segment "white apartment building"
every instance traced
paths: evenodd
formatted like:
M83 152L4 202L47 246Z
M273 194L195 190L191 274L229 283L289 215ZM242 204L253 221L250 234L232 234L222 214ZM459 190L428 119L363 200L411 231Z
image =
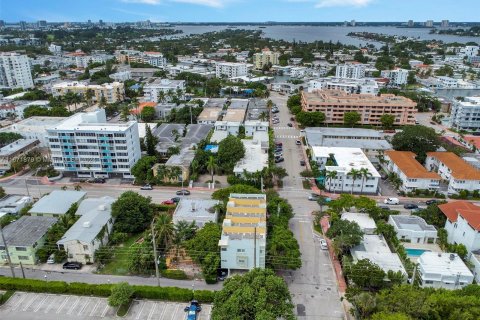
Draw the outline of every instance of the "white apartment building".
M221 238L219 242L221 257L221 267L227 269L229 274L233 270L251 270L254 268L265 268L266 242L266 236L267 232L266 223L266 195L262 194L230 194L226 209L226 215L223 221L223 226Z
M88 67L89 64L94 63L104 63L108 60L109 60L115 57L113 55L105 54L96 54L92 55L76 55L75 58L75 62L77 67L80 68L84 68Z
M245 135L248 136L253 136L257 132L264 132L268 133L269 123L270 122L264 121L250 120L252 121L245 121L244 125L245 127Z
M342 65L337 65L336 70L336 78L342 78L357 79L364 78L365 76L366 65L362 64L346 64Z
M239 132L241 124L241 122L229 121L215 121L214 131L211 137L210 141L213 142L219 143L229 135L232 135L237 136Z
M480 130L480 97L464 97L464 101L455 100L452 106L450 121L451 127L455 128L459 130Z
M143 89L145 97L145 101L154 102L169 102L173 99L169 94L177 94L177 90L182 90L182 94L179 98L180 100L184 100L185 86L185 80L157 79L152 82L145 85ZM161 98L160 92L163 92L164 95L163 100L165 101L159 101L159 98Z
M126 123L107 123L104 109L100 109L93 112L85 113L77 113L56 125L47 129L49 143L54 169L66 173L72 173L79 177L108 177L112 175L122 176L126 178L133 177L130 171L132 167L141 157L140 145L137 122L133 121Z
M88 198L82 201L79 206L76 214L81 216L67 231L60 240L56 243L59 249L66 251L68 261L79 262L83 264L95 262L95 251L108 243L108 239L113 227L113 219L111 215L111 206L115 199L111 197L106 196L101 198Z
M381 71L381 77L389 79L390 83L394 85L399 86L406 85L408 81L408 76L410 71L405 69L396 69L394 70L385 70Z
M8 52L0 53L0 87L4 87L13 89L20 88L26 89L34 87L31 71L31 67L29 59L26 55L21 55L17 53Z
M62 47L54 44L53 43L49 45L48 50L53 54L60 54L62 50Z
M124 83L119 82L107 83L100 85L87 84L87 83L75 81L69 82L63 82L52 85L52 94L56 97L65 95L70 92L85 96L89 90L93 93L92 100L96 102L100 102L103 98L106 103L110 104L123 101L125 97Z
M470 193L476 190L480 190L480 170L479 170L452 152L431 152L427 154L426 164L425 165L428 170L436 172L440 175L442 179L448 181L448 194L456 194L463 190L468 190Z
M458 255L454 253L425 252L418 258L418 269L421 280L421 287L442 288L451 290L460 289L472 283L475 278L469 269Z
M248 69L247 64L243 63L218 62L220 63L216 63L216 76L217 78L221 78L223 76L229 78L231 78L245 76L248 74Z
M460 51L459 55L463 57L465 56L470 57L471 57L479 55L480 47L478 46L465 46L464 48L460 49Z
M385 152L385 161L387 161L387 171L394 173L401 179L402 183L400 187L403 192L412 192L418 189L423 190L439 190L441 177L436 173L427 171L415 158L416 155L412 152L408 151L395 151L391 150Z
M336 171L336 178L331 179L325 178L324 184L327 191L334 192L347 192L377 194L379 180L381 176L374 167L360 148L327 147L317 146L310 147L312 160L318 164L320 170L326 170L326 176L331 172ZM350 173L352 169L356 170L367 169L368 173L368 177L356 177L354 180Z
M458 86L459 80L457 79L446 76L439 76L435 78L440 81L441 85L441 87L445 89L457 88Z
M378 94L379 88L378 84L375 80L369 79L353 79L335 78L332 77L328 78L323 78L312 80L308 82L308 87L307 91L312 92L316 90L342 90L349 93L367 94L371 94L375 95Z
M233 173L238 177L242 177L245 172L252 174L252 173L261 172L264 168L268 168L268 150L262 147L262 142L258 140L252 139L244 139L240 141L244 144L245 150L245 154L243 158L237 162L233 169Z
M390 215L389 218L388 223L393 226L396 232L398 239L403 241L407 240L413 243L435 243L437 238L437 231L434 226L427 224L423 218L417 216L411 215Z
M260 70L266 65L271 64L271 65L275 65L279 64L279 59L280 53L271 51L267 48L264 48L261 53L255 53L253 57L253 61L255 68L255 69Z
M119 82L123 82L132 78L131 73L129 70L124 70L126 71L120 71L109 75L110 78L114 80Z
M167 60L162 53L158 52L142 52L134 50L122 50L119 54L117 51L116 55L118 60L123 63L133 63L131 62L138 63L149 64L154 67L163 68L167 66Z
M290 70L290 77L295 78L302 78L306 76L309 71L309 68L305 67L292 67Z

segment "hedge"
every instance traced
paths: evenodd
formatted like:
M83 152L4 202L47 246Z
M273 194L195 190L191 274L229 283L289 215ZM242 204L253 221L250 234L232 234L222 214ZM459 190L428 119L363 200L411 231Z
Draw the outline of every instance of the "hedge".
M15 292L10 290L4 293L5 294L0 294L0 306L4 304L14 293Z
M110 296L113 284L91 284L74 282L68 283L61 281L49 281L30 279L26 279L6 277L0 277L0 289L7 290L14 290L30 292L40 292L60 294L66 294L83 295L107 297ZM195 293L189 289L173 287L138 286L133 284L134 294L134 298L145 299L151 299L184 302L188 302L195 298L197 300L201 302L209 303L213 302L216 292L205 290L196 290Z
M170 279L182 280L189 279L183 270L162 270L161 273L162 277L164 277Z

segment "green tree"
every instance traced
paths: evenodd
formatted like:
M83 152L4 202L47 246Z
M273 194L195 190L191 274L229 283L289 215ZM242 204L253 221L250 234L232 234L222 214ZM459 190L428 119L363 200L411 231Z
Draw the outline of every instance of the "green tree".
M210 271L218 269L220 260L220 254L218 246L218 243L221 237L222 230L221 226L212 222L210 222L205 224L203 228L197 231L194 237L184 243L186 249L188 254L191 258L202 266L202 270ZM209 254L213 254L219 258L217 259L211 256L207 257ZM207 275L212 276L211 272Z
M377 265L371 262L367 259L362 259L351 265L345 272L348 278L356 284L359 287L365 290L372 291L376 291L386 287L386 273Z
M113 286L111 290L111 294L108 299L108 303L110 306L117 307L121 305L128 304L134 293L134 289L126 282L121 282Z
M372 315L371 320L414 320L411 317L403 313L392 313L380 312Z
M214 179L214 173L218 170L218 166L214 157L211 155L208 160L207 165L207 170L210 172L211 176L211 181L214 182L213 177Z
M6 196L6 193L3 187L0 187L0 198L2 198Z
M349 299L351 302L355 307L357 311L360 315L361 319L366 319L375 311L376 305L376 301L375 297L372 293L368 292L360 292L360 293L354 296L353 298Z
M145 122L149 122L155 119L155 109L156 108L147 106L143 108L141 112L141 119Z
M223 172L229 173L233 172L233 169L236 163L244 157L245 153L245 148L241 140L233 135L229 135L219 143L219 147L217 155L218 163Z
M21 134L13 132L0 132L0 147L2 147L16 141L17 140L22 139L23 137Z
M151 198L144 197L133 191L126 191L120 195L120 196L112 205L112 215L115 219L114 227L115 231L129 233L131 234L140 232L146 229L151 221L152 215L150 204L151 202Z
M344 124L352 127L353 128L357 123L361 121L361 116L359 113L355 111L350 111L352 112L345 112L344 115Z
M426 153L436 151L440 145L439 139L437 134L434 129L425 126L419 125L413 126L407 126L403 128L403 131L395 134L392 140L392 145L395 150L402 151L411 151L417 155L417 159L420 163L424 163L426 159Z
M294 270L300 268L302 264L300 257L301 255L298 243L291 231L280 226L276 226L270 234L268 234L267 241L267 256L270 257L268 264L275 270L282 270L289 269Z
M135 178L135 183L140 184L151 183L153 178L152 166L153 167L157 161L157 160L155 156L144 156L138 160L132 168L131 171Z
M256 194L260 193L259 189L249 185L238 184L229 187L220 189L215 191L212 195L212 199L217 200L219 200L225 203L227 202L230 195L230 194L235 193Z
M428 301L428 291L419 289L408 285L402 285L389 290L382 290L377 296L377 301L378 311L382 312L396 313L396 312L405 314L415 319L428 319L427 315L429 314L431 307L430 303Z
M155 156L157 154L156 149L156 145L158 142L158 138L152 134L152 132L150 127L147 123L146 128L146 133L144 141L145 141L145 145L147 153L147 155L151 156Z
M154 264L155 258L154 259L153 249L151 241L152 240L151 236L147 236L142 243L136 243L128 248L128 263L127 267L129 272L133 274L150 274L150 270L154 270L155 266ZM123 255L120 257L123 258Z
M304 112L302 111L296 114L296 119L302 126L306 127L308 126L313 127L317 127L322 125L325 121L325 114L321 112Z
M156 217L155 224L155 229L157 241L157 245L161 248L165 248L165 251L170 246L174 238L175 234L175 228L172 222L172 217L166 213L162 213Z
M332 225L327 232L327 237L333 240L336 245L341 252L345 252L351 248L359 244L363 237L363 233L357 223L339 219L333 222L332 221Z
M353 168L348 172L347 177L350 177L352 180L351 194L353 194L353 190L355 185L355 181L362 177L361 171Z
M359 173L359 177L360 177L362 182L361 187L361 192L359 193L363 193L364 184L372 175L368 169L366 168L361 168L358 173Z
M391 114L384 114L380 117L380 121L384 129L385 129L389 130L393 128L395 121L395 116Z
M332 187L332 180L336 180L338 177L338 172L334 170L332 171L328 171L326 174L326 178L329 182L329 191L331 191ZM335 192L335 187L334 189L334 194Z
M271 269L255 269L243 275L236 275L226 280L222 290L218 291L215 297L214 306L212 310L212 319L221 320L229 320L233 318L240 320L256 319L261 320L282 319L291 320L295 319L293 311L293 306L288 288L284 280L276 275Z

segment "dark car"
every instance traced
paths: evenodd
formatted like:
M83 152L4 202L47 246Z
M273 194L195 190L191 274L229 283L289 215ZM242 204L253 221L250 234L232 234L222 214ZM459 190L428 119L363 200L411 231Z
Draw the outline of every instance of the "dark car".
M275 163L279 163L284 161L284 158L282 157L278 157L274 159Z
M301 166L305 166L306 164L307 163L303 160L300 160L300 164Z
M202 309L200 305L197 300L192 300L189 306L185 307L184 311L187 312L187 316L186 320L197 320L198 316L198 314Z
M428 205L430 205L438 203L438 200L434 199L430 199L432 200L427 200L425 203Z
M176 195L190 195L190 191L185 189L181 190L178 190L176 193Z
M178 197L175 197L170 199L175 203L181 202L179 201L182 200Z
M78 262L67 262L63 264L63 269L69 269L78 270L82 268L82 264Z
M278 146L282 147L283 145L283 143L281 142L275 142L275 145Z
M413 209L417 209L418 207L418 205L414 204L405 204L404 207L406 209L412 210Z
M296 118L292 117L291 116L290 121L295 121L295 119Z
M386 206L381 205L383 206L378 206L379 208L383 210L390 211L391 210L390 207Z
M293 124L291 123L287 123L288 128L289 127L293 127Z
M91 183L104 183L107 181L103 178L89 178L91 179L86 180L86 182Z

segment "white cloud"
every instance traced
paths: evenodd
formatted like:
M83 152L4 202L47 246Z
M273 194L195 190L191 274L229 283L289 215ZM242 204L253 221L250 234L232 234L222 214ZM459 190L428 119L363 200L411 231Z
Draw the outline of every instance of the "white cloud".
M143 4L156 5L160 4L161 0L121 0L122 2L129 3L138 3Z
M121 0L122 2L129 3L135 3L152 5L156 5L167 2L187 3L189 4L206 6L218 8L222 7L230 0Z
M316 5L315 7L319 8L328 7L350 6L358 7L362 7L366 6L375 0L320 0Z

